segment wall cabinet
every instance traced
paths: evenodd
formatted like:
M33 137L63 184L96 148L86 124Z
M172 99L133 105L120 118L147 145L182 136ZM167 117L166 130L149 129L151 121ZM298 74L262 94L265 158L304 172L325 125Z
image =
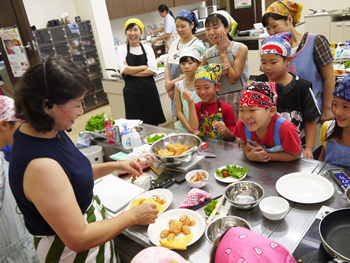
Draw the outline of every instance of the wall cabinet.
M174 3L173 0L143 0L144 10L146 12L150 12L157 11L159 6L162 4L164 4L169 8L170 8L174 7Z
M184 5L192 4L193 3L201 2L204 0L174 0L174 6L176 7Z
M90 21L82 21L84 22L74 23L53 27L35 30L33 33L38 51L40 56L45 59L52 55L60 55L74 62L75 65L83 70L94 84L94 90L87 90L83 103L84 110L88 111L108 103L107 96L103 90L101 79L102 75L99 59L91 26Z
M194 3L201 2L204 0L105 0L110 20L130 16L141 14L149 12L157 11L160 4L166 4L169 8L174 7L191 4Z
M336 41L334 42L338 43L340 42L345 43L346 40L350 38L350 21L343 21L345 22L340 21L338 22L334 22L330 23L330 40L331 42Z
M145 13L144 6L144 0L106 0L106 4L108 13L109 15L109 19L111 20L124 17L136 15Z

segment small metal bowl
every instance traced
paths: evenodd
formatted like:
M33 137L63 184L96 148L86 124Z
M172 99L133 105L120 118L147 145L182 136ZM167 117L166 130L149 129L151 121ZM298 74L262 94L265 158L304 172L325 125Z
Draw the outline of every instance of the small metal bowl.
M264 191L263 187L256 183L247 181L233 183L227 186L225 190L225 195L226 199L230 202L232 206L242 210L247 210L252 209L257 206L264 195Z
M197 154L200 148L202 141L198 136L191 134L183 134L171 135L160 139L151 145L151 152L157 157L160 162L167 166L180 166L189 162L193 160ZM161 156L157 154L159 150L167 150L166 145L174 143L178 143L189 146L191 148L197 146L198 148L194 151L190 152L190 153L178 156L171 156L167 157L165 156Z
M247 221L242 218L234 216L224 216L226 217L219 218L211 222L206 229L205 234L206 237L208 241L213 245L216 240L216 239L220 237L229 229L235 227L243 227L248 229L251 230L251 226L250 225Z

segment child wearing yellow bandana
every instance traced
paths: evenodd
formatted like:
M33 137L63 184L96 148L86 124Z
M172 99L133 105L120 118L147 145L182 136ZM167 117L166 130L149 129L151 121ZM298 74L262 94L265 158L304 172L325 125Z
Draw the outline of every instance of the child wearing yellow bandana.
M221 84L219 83L223 68L222 64L211 64L197 68L195 76L195 86L196 92L202 101L195 104L190 92L186 89L183 93L183 98L188 102L189 112L189 123L192 130L199 130L200 136L232 141L236 138L232 136L232 132L234 129L236 124L235 119L235 115L232 106L220 100L217 100L216 93L220 90Z

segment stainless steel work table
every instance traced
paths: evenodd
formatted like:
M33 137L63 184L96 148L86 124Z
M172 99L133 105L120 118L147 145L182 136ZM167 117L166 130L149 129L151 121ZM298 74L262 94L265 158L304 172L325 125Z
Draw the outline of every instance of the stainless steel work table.
M228 164L234 164L250 168L249 172L244 180L253 181L262 185L265 191L265 197L278 195L275 186L276 181L281 177L286 174L294 172L312 172L318 174L326 168L328 169L328 164L315 160L301 158L291 162L274 162L262 163L249 161L245 156L242 149L238 148L236 143L220 141L206 138L202 138L208 145L208 152L215 154L218 158L205 158L189 170L200 169L207 170L210 176L208 184L201 189L209 193L214 197L223 194L225 188L228 184L222 183L216 180L214 176L214 171L219 167ZM247 220L252 225L252 231L266 237L269 237L283 245L291 252L298 243L316 214L322 205L338 208L349 206L349 203L335 191L334 196L330 199L322 203L309 205L297 204L293 202L289 202L291 207L286 217L280 221L272 221L263 217L258 207L251 210L245 211L234 208L226 201L225 206L229 208L228 215L233 215L241 217ZM209 262L209 258L212 245L208 242L204 235L195 243L188 247L186 251L176 251L186 259L192 262ZM179 183L175 183L167 188L173 193L173 201L167 210L178 209L184 199L191 188L185 181ZM122 232L128 237L142 246L146 247L154 245L149 241L147 234L147 226L135 225ZM143 124L144 129L142 134L147 135L155 133L169 133L174 131L169 129ZM196 211L205 217L202 207Z

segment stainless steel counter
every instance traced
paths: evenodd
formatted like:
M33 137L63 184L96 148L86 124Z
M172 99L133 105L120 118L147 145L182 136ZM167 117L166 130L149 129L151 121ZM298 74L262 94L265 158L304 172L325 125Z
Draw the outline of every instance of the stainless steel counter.
M215 154L218 158L206 158L190 169L205 169L210 175L208 184L201 189L215 196L222 195L227 184L217 181L213 175L215 170L219 167L228 164L236 164L250 169L245 180L256 182L263 186L265 193L265 197L270 196L278 196L275 186L276 181L282 176L288 173L297 172L311 172L318 174L327 169L330 165L319 161L301 158L292 162L272 162L264 163L252 162L247 159L241 149L234 143L215 140L206 138L202 138L208 145L208 152ZM322 205L338 208L345 207L350 205L346 200L335 191L334 196L328 200L318 204L306 205L290 202L290 209L286 217L280 221L271 221L263 217L258 206L251 210L245 211L234 208L226 201L225 205L228 209L228 214L238 216L247 220L252 225L252 231L266 237L269 237L283 245L291 252L293 251ZM185 251L176 251L180 254L187 260L191 262L209 262L210 253L212 246L203 235L197 242L192 245ZM184 180L183 182L174 184L167 188L173 193L173 201L167 210L177 209L185 198L191 188ZM144 247L152 246L147 235L147 226L136 225L127 229L123 234ZM144 136L158 132L167 133L173 132L173 130L149 125L145 124L143 132ZM196 211L205 217L203 207Z

